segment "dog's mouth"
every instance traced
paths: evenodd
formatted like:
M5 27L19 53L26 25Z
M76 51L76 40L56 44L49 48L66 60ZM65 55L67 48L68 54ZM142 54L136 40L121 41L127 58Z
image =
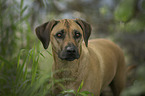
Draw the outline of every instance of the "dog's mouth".
M79 53L78 55L76 54L69 54L71 55L67 55L65 59L65 60L70 61L72 61L76 59L79 59L80 55L79 57Z
M70 43L66 46L65 46L63 50L59 51L58 56L59 58L63 60L72 61L79 58L80 56L78 50L78 49L74 44Z
M72 61L76 59L79 59L80 56L78 52L72 53L70 53L63 51L59 53L58 56L61 60Z

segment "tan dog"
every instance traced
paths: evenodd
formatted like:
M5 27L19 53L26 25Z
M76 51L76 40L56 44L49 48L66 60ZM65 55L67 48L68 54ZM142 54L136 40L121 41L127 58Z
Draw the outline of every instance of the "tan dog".
M101 91L107 86L110 85L113 92L114 96L119 96L125 85L126 79L126 67L123 54L119 47L117 46L113 43L107 40L102 39L98 39L88 40L91 33L91 28L89 24L79 19L71 20L73 19L62 19L64 20L60 20L56 21L54 20L41 25L36 28L36 33L38 37L42 43L45 49L47 49L50 41L52 45L53 59L54 57L53 71L54 71L67 68L68 70L59 73L55 75L55 78L61 79L64 78L72 78L75 80L73 81L67 81L63 83L64 87L67 89L72 89L76 91L81 83L82 79L84 82L83 89L82 87L81 91L87 91L91 92L96 96L100 96ZM57 95L61 90L62 89L58 86L54 93Z

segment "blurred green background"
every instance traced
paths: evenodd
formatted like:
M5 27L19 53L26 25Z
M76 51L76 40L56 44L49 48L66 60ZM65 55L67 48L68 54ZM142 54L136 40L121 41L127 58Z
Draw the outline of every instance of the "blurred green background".
M90 23L92 27L92 33L90 38L105 38L109 39L113 41L117 44L123 49L126 59L127 66L136 65L128 74L127 86L121 96L145 96L145 74L144 76L145 68L145 0L0 0L0 96L44 96L52 93L51 88L53 84L52 81L59 82L51 77L51 67L53 62L51 52L51 44L48 50L44 50L42 45L35 35L35 31L36 26L53 19L65 19L63 18L72 19L79 18L84 20Z

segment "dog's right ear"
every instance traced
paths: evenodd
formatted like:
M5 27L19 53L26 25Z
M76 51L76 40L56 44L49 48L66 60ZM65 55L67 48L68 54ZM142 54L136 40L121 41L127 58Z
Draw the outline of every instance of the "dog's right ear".
M48 22L47 22L37 27L35 30L37 36L42 43L44 48L47 49L50 41L50 34L55 25L59 22L54 20L53 20Z

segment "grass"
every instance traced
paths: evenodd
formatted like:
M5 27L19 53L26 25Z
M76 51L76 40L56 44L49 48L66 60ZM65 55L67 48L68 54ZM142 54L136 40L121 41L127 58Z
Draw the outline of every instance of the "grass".
M18 95L25 96L45 96L47 94L52 94L51 89L53 84L51 82L50 84L51 76L51 72L47 72L47 71L45 72L42 68L41 70L39 66L42 64L44 64L43 62L39 63L40 57L41 59L45 58L45 59L47 58L43 55L44 54L40 52L36 47L35 45L32 49L28 50L21 50L18 56L17 71L15 86L16 85L15 89L16 87L14 94L15 92L15 96L20 96ZM22 54L27 54L25 55L27 56L23 57L24 55ZM20 62L21 60L21 64Z
M43 59L47 59L44 54L40 52L38 48L35 46L33 46L33 48L29 50L24 49L20 50L16 59L17 63L7 61L2 57L0 57L0 61L2 62L0 67L1 71L0 86L1 84L0 91L0 95L3 96L42 96L51 95L53 96L52 91L52 87L54 84L55 83L61 84L61 85L64 89L64 86L60 83L62 82L66 79L55 80L57 79L51 77L52 75L51 71L45 71L39 68L39 66L44 63L43 62L39 63L40 58ZM71 93L75 94L77 96L87 96L87 94L91 94L91 93L86 91L80 92L80 89L81 91L83 84L83 80L77 92L76 92L72 90L66 90L62 92L62 94ZM8 71L11 70L11 72ZM46 52L47 53L50 51ZM52 57L51 54L50 56Z
M38 64L40 57L40 56L44 58L43 54L34 46L32 49L28 50L24 49L20 50L17 57L15 61L17 62L10 62L2 57L0 55L0 64L1 62L0 68L1 70L0 75L0 95L3 96L33 96L37 95L40 96L44 96L50 92L52 90L50 89L52 85L51 83L48 83L51 76L51 73L46 72L44 75L44 71L42 75L40 68L39 70L39 68Z
M88 91L81 91L82 87L83 87L83 83L84 83L84 81L82 81L77 91L71 90L71 89L70 90L65 90L61 92L63 95L66 95L66 94L71 94L71 93L74 94L75 96L88 96L89 95L89 96L94 96L91 92L88 92ZM69 96L69 95L67 95L67 96ZM70 96L71 96L71 95Z

